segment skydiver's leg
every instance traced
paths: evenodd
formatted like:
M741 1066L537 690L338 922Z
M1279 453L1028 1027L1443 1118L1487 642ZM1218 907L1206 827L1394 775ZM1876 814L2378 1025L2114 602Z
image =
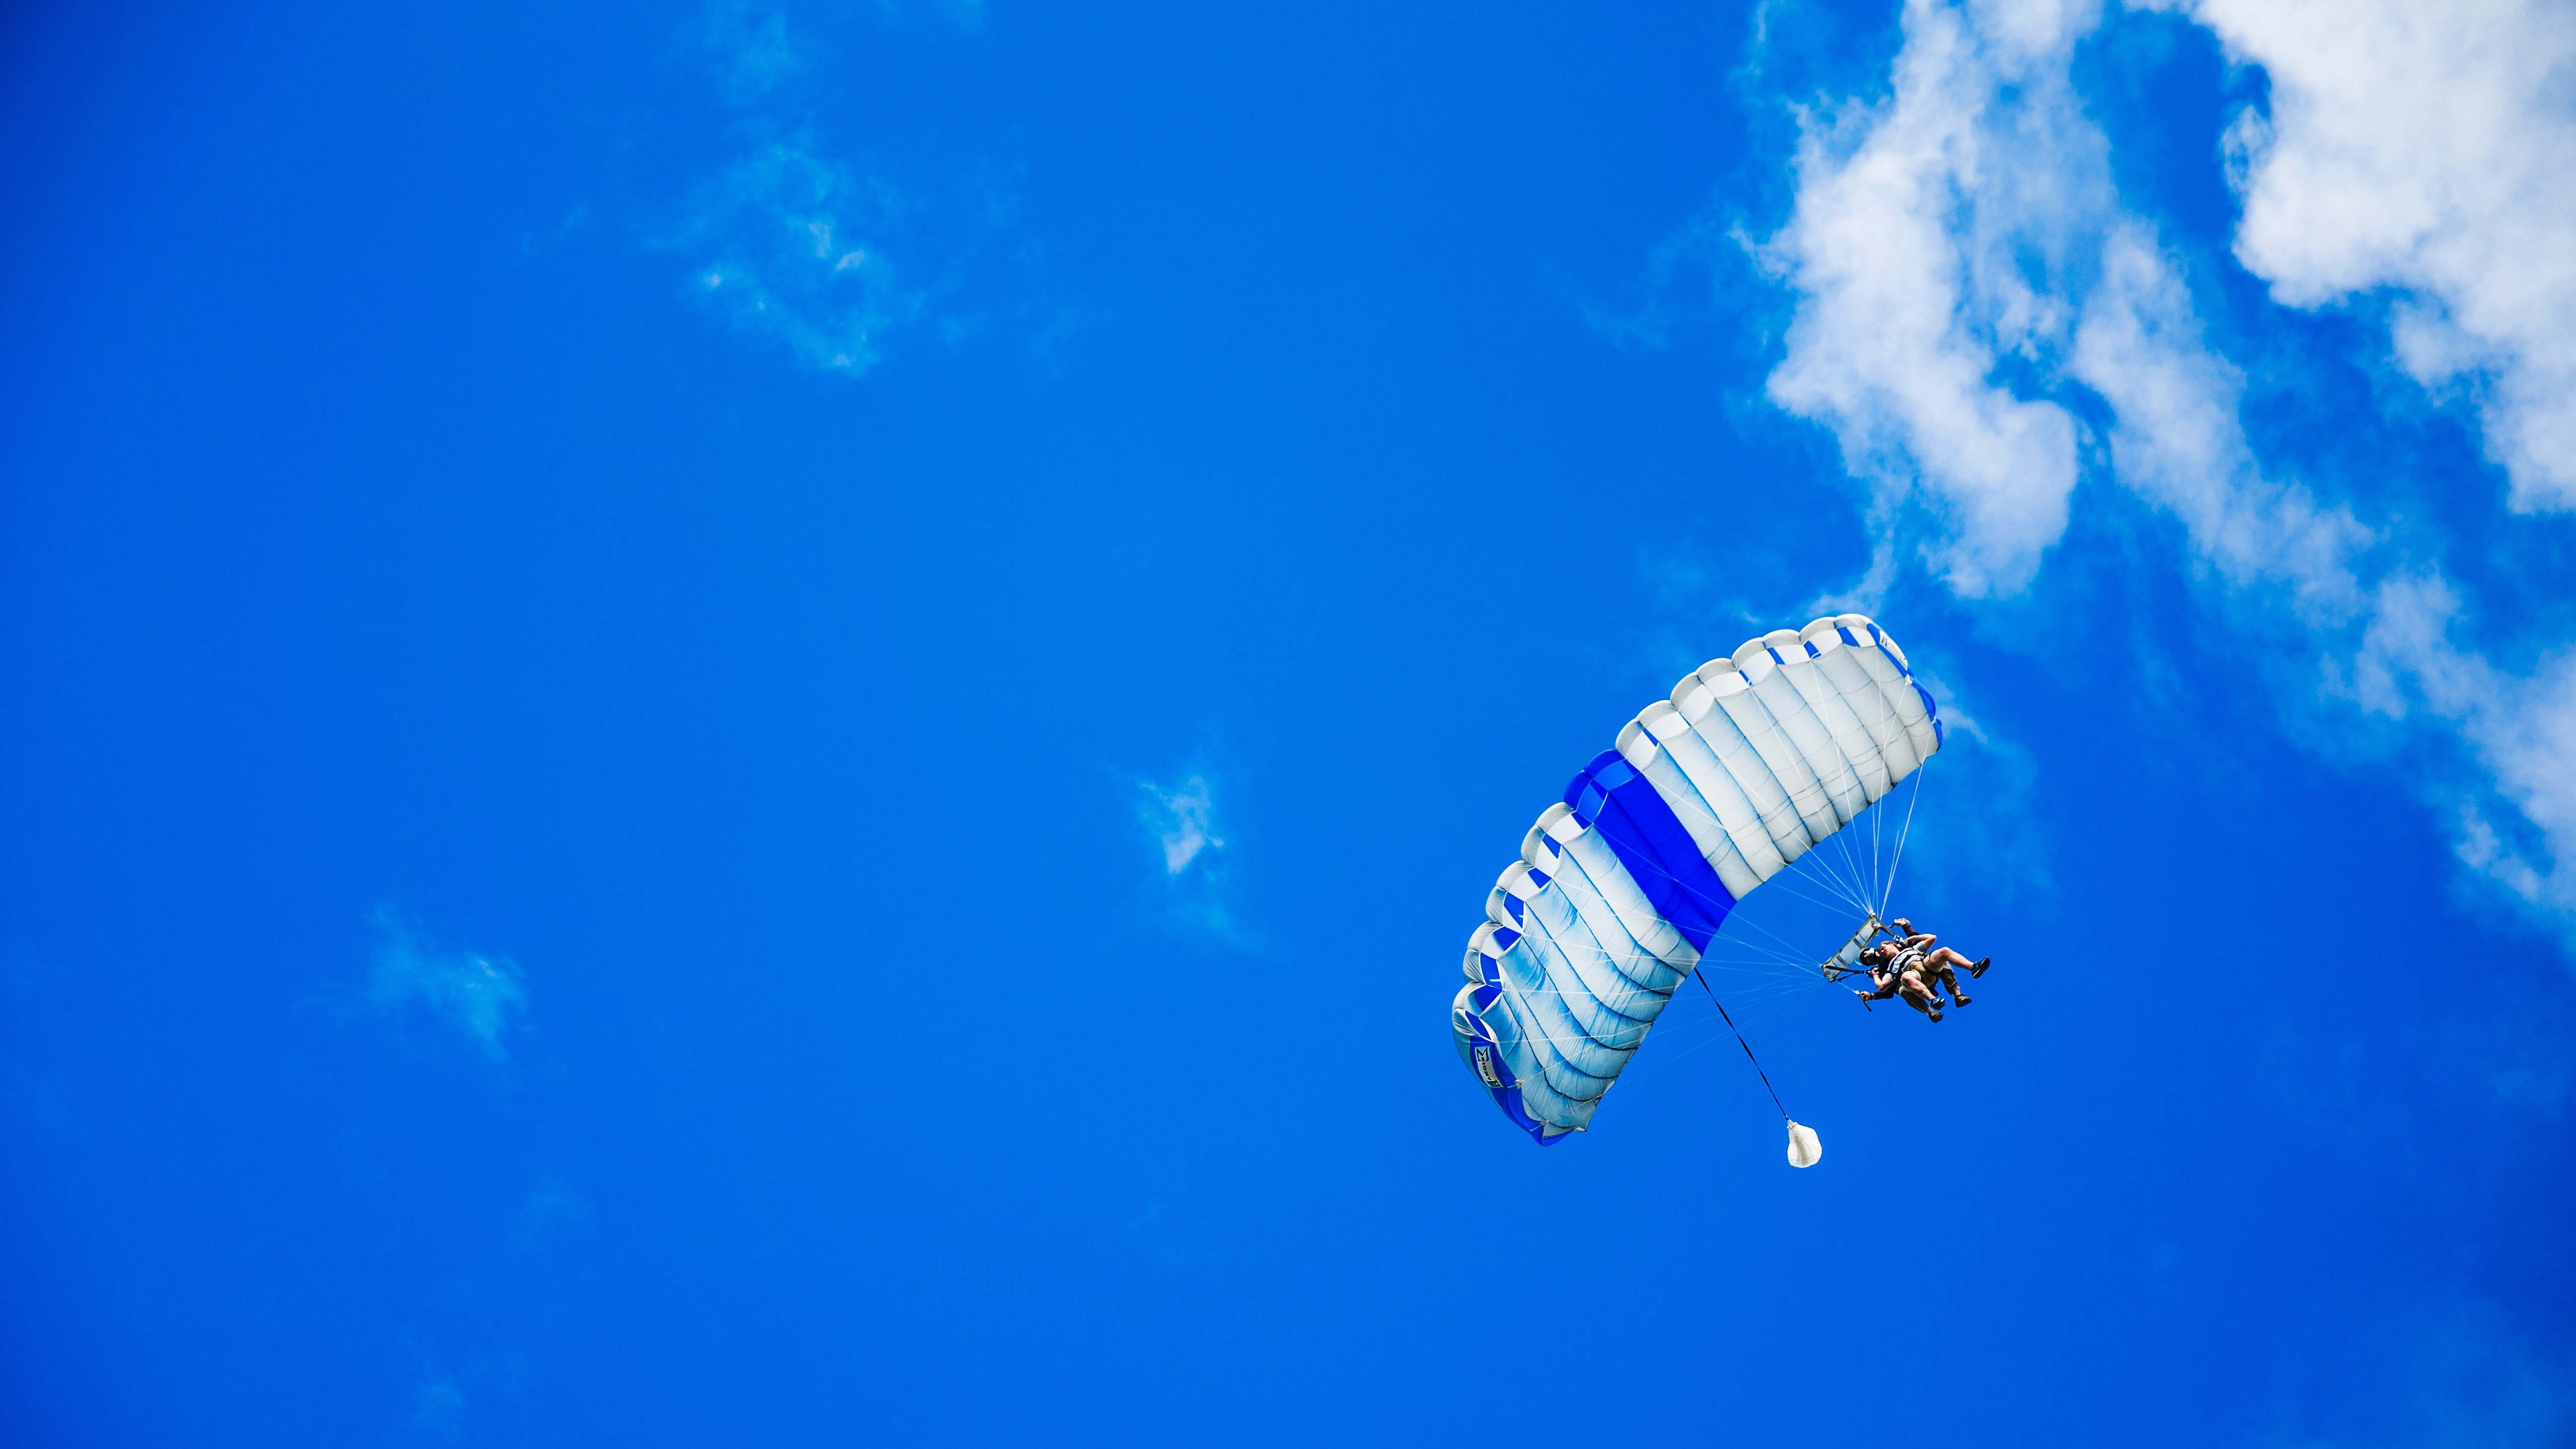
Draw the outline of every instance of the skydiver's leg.
M1882 982L1878 991L1865 994L1865 999L1884 999L1893 996L1918 1011L1928 1011L1926 1002L1920 990L1920 981L1911 973L1889 973L1882 977L1873 971L1873 980Z
M1941 1019L1942 1013L1940 1000L1925 983L1921 975L1915 972L1907 972L1900 979L1899 986L1900 994L1907 1003L1937 1022Z
M1926 957L1923 968L1926 977L1936 987L1945 987L1957 1005L1969 1004L1970 998L1960 993L1956 975L1956 968L1967 967L1973 972L1973 965L1966 958L1950 948L1944 947L1935 950Z

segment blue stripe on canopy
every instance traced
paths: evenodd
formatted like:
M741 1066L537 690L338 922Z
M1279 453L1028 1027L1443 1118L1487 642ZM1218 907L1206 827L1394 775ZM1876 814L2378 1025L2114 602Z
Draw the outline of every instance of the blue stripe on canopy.
M1736 902L1666 801L1615 749L1598 755L1568 786L1563 798L1580 823L1599 833L1657 911L1699 951L1704 952Z

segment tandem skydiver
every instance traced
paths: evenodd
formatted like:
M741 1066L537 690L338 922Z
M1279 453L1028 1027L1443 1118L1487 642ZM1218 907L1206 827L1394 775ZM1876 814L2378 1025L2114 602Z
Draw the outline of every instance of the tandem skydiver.
M1883 941L1862 951L1857 962L1866 970L1875 990L1854 992L1864 1003L1897 997L1935 1022L1942 1020L1942 1008L1939 997L1922 975L1920 955L1905 959L1901 966L1897 946Z
M1990 957L1971 962L1962 954L1950 948L1937 946L1937 938L1930 933L1917 933L1911 921L1897 917L1890 924L1900 960L1913 955L1920 955L1920 970L1927 984L1946 987L1956 1005L1969 1005L1970 999L1959 990L1955 971L1964 967L1971 979L1981 978L1991 964Z
M1959 989L1956 970L1965 967L1971 979L1981 978L1992 962L1990 956L1972 962L1952 948L1938 946L1935 935L1917 932L1909 919L1897 918L1889 923L1892 940L1874 945L1858 958L1868 969L1875 991L1854 993L1866 1001L1898 996L1936 1023L1942 1019L1941 991L1946 987L1953 1005L1967 1005L1972 999Z

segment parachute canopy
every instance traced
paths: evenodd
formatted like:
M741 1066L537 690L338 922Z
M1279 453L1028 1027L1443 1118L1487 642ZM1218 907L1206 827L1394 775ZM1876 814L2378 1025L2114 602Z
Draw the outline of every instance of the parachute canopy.
M1693 672L1627 724L1526 833L1520 858L1501 873L1465 955L1466 984L1453 999L1452 1024L1459 1053L1507 1116L1543 1145L1583 1129L1681 982L1694 971L1736 902L1849 824L1941 748L1944 732L1931 696L1916 683L1901 649L1868 618L1851 613L1763 636ZM1824 964L1829 980L1876 928L1874 918ZM1791 1161L1821 1151L1793 1125Z

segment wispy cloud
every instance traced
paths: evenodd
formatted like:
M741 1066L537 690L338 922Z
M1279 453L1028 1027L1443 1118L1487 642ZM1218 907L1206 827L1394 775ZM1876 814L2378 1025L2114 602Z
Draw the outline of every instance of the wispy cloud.
M1199 861L1203 852L1223 849L1224 841L1212 834L1213 803L1210 785L1203 775L1193 774L1170 788L1147 781L1138 782L1143 798L1139 815L1160 845L1166 875L1178 877Z
M2328 681L2373 715L2394 722L2425 719L2454 729L2484 772L2484 785L2445 801L2455 821L2454 849L2464 864L2503 885L2514 898L2550 918L2576 913L2576 646L2561 645L2543 656L2529 675L2505 670L2460 642L2462 602L2449 580L2430 572L2396 574L2378 584L2359 652L2348 667L2329 667Z
M413 1410L406 1426L415 1436L449 1439L456 1438L460 1431L466 1403L463 1393L451 1380L440 1378L421 1384L415 1392Z
M533 1251L587 1228L594 1213L589 1200L558 1177L546 1176L535 1185L518 1214L512 1233L513 1245L521 1251Z
M1927 768L1914 789L1936 791L1935 800L1977 801L1975 809L1943 808L1937 817L1907 823L1923 833L1922 845L1906 867L1928 879L1942 893L1954 896L1973 881L1984 896L2006 902L2054 889L2053 856L2040 804L2038 761L2024 745L1986 726L1950 685L1961 672L1940 667L1938 647L1919 644L1912 651L1934 696L1949 734L1938 769Z
M2291 1347L2274 1388L2274 1425L2257 1442L2278 1449L2357 1449L2363 1446L2470 1444L2496 1449L2536 1449L2565 1444L2576 1421L2576 1358L2564 1344L2532 1335L2492 1303L2461 1295L2383 1302L2354 1297L2312 1307L2309 1313L2334 1315L2342 1325L2367 1324L2367 1332L2286 1334ZM2336 1345L2331 1358L2301 1351L2303 1341Z
M705 258L694 284L707 301L747 328L774 336L804 361L829 371L860 376L878 361L886 332L921 315L926 298L900 283L877 238L890 229L897 204L889 191L798 140L774 142L745 157L698 193L691 222L676 244Z
M2065 66L2076 17L2035 8L1989 37L1964 12L1918 1L1906 8L1907 39L1887 102L1805 112L1794 214L1757 256L1801 296L1784 360L1769 379L1772 398L1788 411L1832 427L1851 473L1871 483L1882 527L1921 523L1927 561L1963 595L2017 591L2064 529L2077 471L2077 425L2062 405L1999 385L1996 376L2062 345L2071 317L2061 295L2081 241L2079 222L2107 202L2107 178Z
M757 102L808 68L811 49L790 32L784 12L764 9L745 0L712 0L706 13L704 44L715 60L719 81L728 98L738 103Z
M928 184L897 183L897 172L830 140L822 81L830 69L826 52L780 10L742 0L713 0L701 32L717 87L747 144L735 160L692 190L685 220L659 237L661 246L691 258L690 292L746 330L769 337L812 368L855 379L879 365L893 336L913 331L954 341L976 331L982 317L956 302L973 263L1016 224L1016 202L1005 172L981 164L943 165ZM981 21L978 5L954 1L928 8L957 29L973 29ZM884 4L881 19L900 20L913 8Z
M1135 814L1160 872L1160 897L1166 922L1179 928L1205 932L1240 944L1246 937L1233 905L1232 884L1226 871L1226 842L1218 832L1217 788L1209 775L1201 770L1168 784L1144 779L1135 780Z
M505 1036L518 1027L529 1005L520 969L506 957L436 949L412 926L388 909L380 908L370 917L379 939L367 984L366 1003L376 1012L388 1016L421 1011L456 1028L495 1060L506 1055Z
M2354 512L2259 457L2242 424L2243 370L2211 344L2169 244L2121 202L2110 171L2111 143L2073 83L2074 49L2102 20L2087 0L1909 0L1887 96L1802 111L1793 214L1755 253L1796 294L1798 308L1769 391L1780 407L1832 429L1851 473L1866 483L1883 540L1912 539L1912 556L1966 599L2013 594L2028 587L2067 528L2078 479L2099 471L2180 523L2198 572L2231 620L2261 641L2298 641L2302 656L2334 661L2297 684L2293 700L2431 727L2457 763L2434 788L2456 819L2460 859L2548 915L2576 912L2576 774L2562 743L2576 724L2576 663L2546 650L2535 674L2515 675L2467 643L2460 589ZM2293 105L2294 129L2246 143L2248 204L2239 253L2282 276L2364 276L2356 285L2403 285L2430 272L2310 270L2274 259L2278 227L2339 226L2330 191L2266 181L2307 124ZM2531 443L2537 424L2488 410L2491 449L2509 461L2524 505L2554 495ZM2340 22L2321 14L2316 33L2262 29L2266 46L2328 45ZM2399 309L2458 308L2438 278L2400 297ZM2512 365L2545 373L2549 346L2527 338ZM2551 199L2508 236L2556 228ZM2511 26L2488 30L2478 45L2513 43ZM2313 281L2293 301L2342 295ZM2539 292L2556 288L2553 261L2540 266ZM2480 207L2510 208L2510 197L2481 191ZM2576 239L2556 251L2576 277ZM2554 336L2576 348L2576 325L2555 324ZM2478 225L2474 207L2445 224ZM1872 576L1884 588L1889 544Z
M2516 506L2527 509L2576 509L2576 8L2546 0L2465 0L2433 7L2405 0L2296 5L2270 0L2162 0L2214 30L2234 58L2261 65L2269 79L2269 107L2240 111L2229 134L2244 207L2235 255L2287 305L2322 308L2386 289L2392 298L2393 351L2404 368L2425 385L2471 382L2489 455L2507 470Z

